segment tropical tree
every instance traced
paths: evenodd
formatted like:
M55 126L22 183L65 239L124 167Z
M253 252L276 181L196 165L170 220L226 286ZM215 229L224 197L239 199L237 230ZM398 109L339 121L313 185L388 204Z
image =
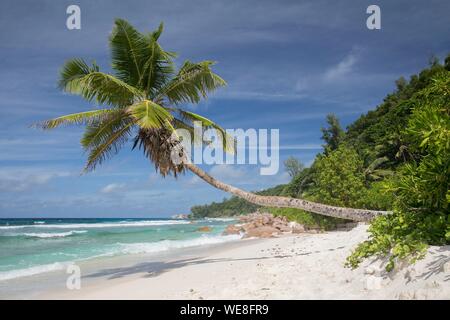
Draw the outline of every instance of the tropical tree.
M354 206L359 204L358 201L365 190L365 181L363 161L354 149L342 143L336 150L327 153L329 154L318 158L314 164L316 172L314 179L314 186L311 191L311 199L315 200L319 200L329 204L347 206Z
M300 160L292 156L289 156L284 162L285 169L286 171L292 179L293 178L295 177L305 168L303 164Z
M321 139L325 141L326 145L323 145L326 154L334 150L336 150L343 139L345 134L340 124L339 120L335 114L327 114L326 120L329 126L327 128L321 127L322 135Z
M213 61L190 62L186 60L177 71L174 64L175 53L163 49L158 41L163 29L162 23L156 31L149 33L140 33L125 20L116 19L109 41L111 50L113 74L102 72L96 63L89 65L82 59L73 59L66 62L61 72L59 86L64 92L79 95L90 102L95 102L104 108L62 116L40 123L42 129L51 129L64 125L73 124L87 126L80 143L89 155L84 171L90 171L118 152L130 138L134 141L133 149L139 147L163 176L170 174L177 175L189 170L214 187L233 194L255 204L271 207L291 207L325 215L361 221L369 220L385 212L329 206L301 199L272 196L263 196L242 190L217 180L192 163L183 148L179 148L180 144L179 139L174 139L173 132L177 129L184 129L193 132L193 122L198 121L205 127L214 129L222 134L224 150L234 153L234 142L218 124L202 116L181 108L184 104L197 103L206 98L209 93L227 84L224 80L212 71ZM174 151L179 153L180 162L174 163L171 156Z

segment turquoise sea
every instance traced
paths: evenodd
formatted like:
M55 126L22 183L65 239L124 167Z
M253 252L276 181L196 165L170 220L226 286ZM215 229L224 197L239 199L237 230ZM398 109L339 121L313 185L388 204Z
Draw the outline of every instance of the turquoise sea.
M225 227L231 223L232 219L210 219L190 221L163 218L143 219L132 219L128 218L118 219L40 219L0 219L0 282L64 269L70 263L104 257L167 252L181 248L194 247L237 240L241 237L235 235L225 236L221 235ZM211 232L202 232L198 229L203 226L211 227Z

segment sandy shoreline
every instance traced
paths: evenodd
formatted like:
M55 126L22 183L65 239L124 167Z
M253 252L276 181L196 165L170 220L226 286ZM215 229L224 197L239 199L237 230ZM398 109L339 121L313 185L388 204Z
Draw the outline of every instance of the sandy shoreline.
M359 269L351 270L343 266L346 257L354 246L367 237L366 225L361 225L350 231L331 232L322 234L299 234L267 239L246 240L214 246L208 250L194 250L188 254L160 261L129 263L118 267L101 269L90 277L97 278L78 290L58 290L37 296L38 299L450 299L450 247L431 247L426 258L415 264L387 274L381 266L381 261L366 262Z

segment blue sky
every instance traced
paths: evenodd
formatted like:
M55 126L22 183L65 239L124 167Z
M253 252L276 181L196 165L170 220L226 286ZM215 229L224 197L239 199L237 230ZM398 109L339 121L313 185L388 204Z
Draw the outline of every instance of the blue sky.
M0 217L154 217L188 212L191 206L220 200L228 196L189 174L178 179L158 177L150 163L138 152L131 152L128 145L120 154L91 174L80 175L85 158L79 142L81 128L65 128L45 133L29 127L30 123L68 113L89 110L95 106L77 97L64 94L57 89L58 70L68 58L79 57L96 61L104 71L109 71L109 50L107 40L115 17L125 18L142 31L152 31L162 20L166 27L160 41L165 48L179 53L178 64L187 59L195 61L210 59L218 62L214 69L229 83L227 87L220 90L200 105L188 107L213 119L226 128L280 128L281 161L292 154L308 164L320 150L320 127L325 125L325 114L332 112L338 115L344 126L380 103L385 95L394 90L394 81L403 75L407 77L425 67L432 54L442 58L450 51L449 1L271 1L257 0L235 1L155 1L151 0L101 1L2 0L0 17ZM259 176L258 166L211 166L203 168L218 178L249 190L256 190L289 181L287 174L282 170L275 176ZM82 30L66 29L66 9L71 3L81 6ZM370 31L366 27L366 9L371 3L381 6L381 30Z

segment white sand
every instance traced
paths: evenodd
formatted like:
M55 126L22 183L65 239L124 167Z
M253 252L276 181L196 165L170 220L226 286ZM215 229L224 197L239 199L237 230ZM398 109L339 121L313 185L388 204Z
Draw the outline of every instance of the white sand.
M345 259L356 244L367 238L366 225L360 225L349 232L333 232L321 234L308 234L290 235L279 238L252 240L241 240L238 245L224 246L207 254L166 261L154 268L150 265L141 264L128 266L107 272L108 276L83 286L81 290L53 292L40 298L85 299L450 299L450 247L431 247L425 259L386 275L380 261L365 262L360 268L353 270L344 267Z

